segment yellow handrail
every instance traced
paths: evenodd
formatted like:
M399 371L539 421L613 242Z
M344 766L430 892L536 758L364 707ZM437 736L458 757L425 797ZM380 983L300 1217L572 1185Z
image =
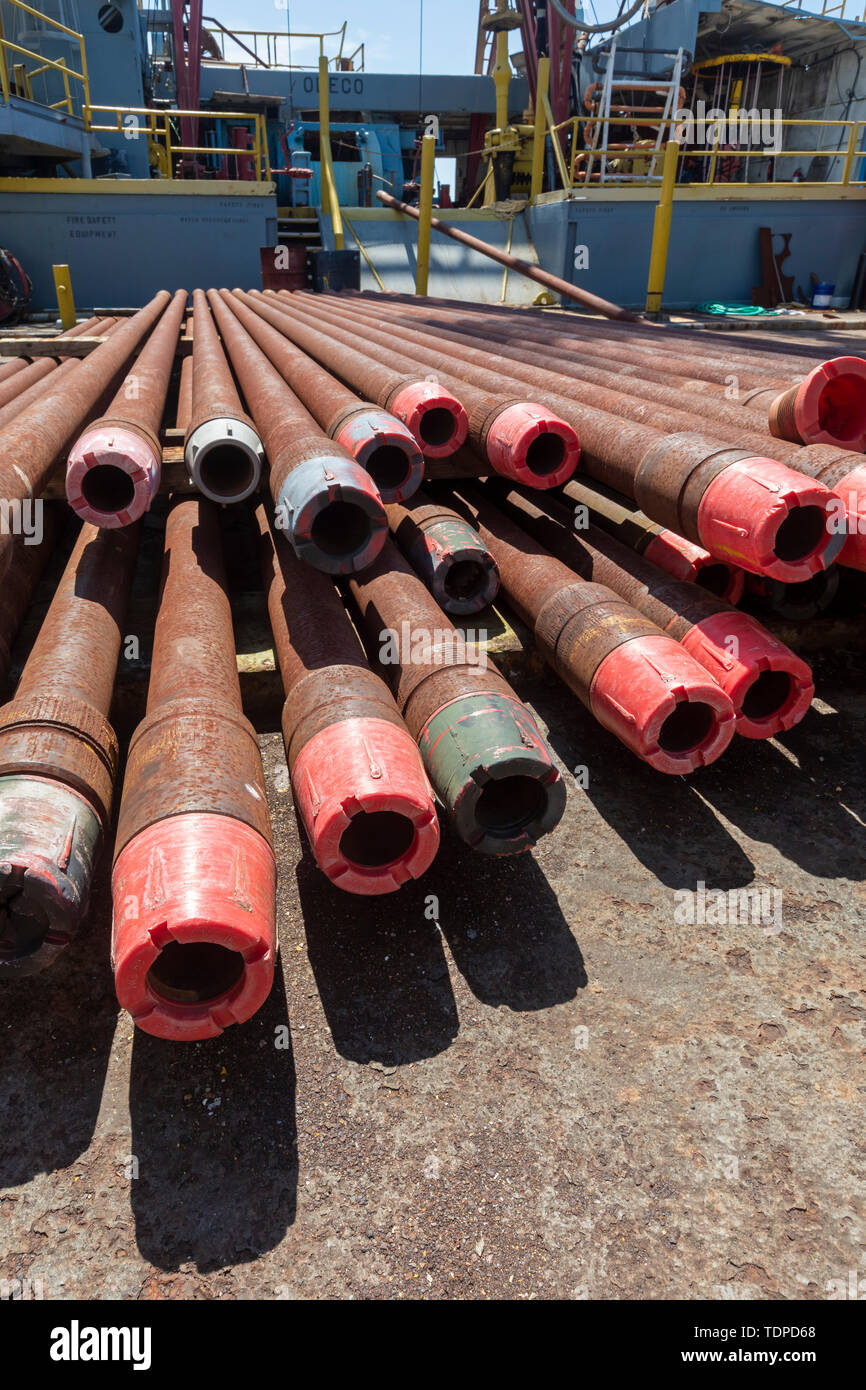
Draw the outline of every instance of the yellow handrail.
M254 159L257 181L270 180L271 174L268 151L266 117L261 113L246 113L204 110L195 111L95 105L87 108L86 116L88 130L107 133L125 133L124 119L145 117L143 124L149 140L155 143L160 140L165 141L165 167L171 172L174 155L227 155L239 159ZM254 142L252 150L243 150L235 147L203 146L190 146L174 143L171 133L171 120L186 118L231 120L237 123L252 123L254 130ZM115 118L112 122L100 124L93 121L93 113L113 113Z
M319 56L325 56L325 39L339 38L339 48L335 54L327 59L329 68L333 65L337 69L343 57L348 20L339 30L323 32L232 29L220 25L217 31L228 44L234 39L263 66L281 66L276 61L281 43L290 48L291 41L314 39L319 41ZM205 65L216 66L234 66L239 61L237 57L226 57L214 58L204 53L202 60ZM360 52L362 56L361 67L356 71L364 71L365 47L362 41L347 60L353 62ZM316 64L293 63L291 67L301 70L308 68L315 70ZM204 26L216 22L205 17Z
M6 38L0 13L0 87L4 102L9 102L13 94L9 76L9 66L7 62L7 51L37 61L39 67L23 70L29 84L32 78L52 70L60 71L63 76L65 97L63 101L50 104L47 109L59 110L64 107L70 116L75 115L73 98L69 84L70 77L82 84L82 106L85 111L89 106L89 84L85 44L83 35L20 0L4 0L7 4L39 20L53 30L58 31L77 41L80 55L80 72L68 66L65 59L53 60L36 51L23 47Z
M840 140L835 148L818 145L807 149L782 147L777 150L760 147L726 148L721 147L723 119L708 124L716 126L712 145L680 145L677 156L678 171L686 158L709 159L707 178L690 180L691 187L752 187L748 180L721 180L717 178L718 159L767 159L775 161L787 158L802 159L822 157L842 160L841 176L834 179L772 181L775 187L823 186L829 188L865 185L866 179L852 179L852 169L857 158L866 159L862 137L866 121L853 119L828 120L797 118L781 118L773 125L781 128L813 127L847 133L847 140ZM582 154L592 155L593 161L602 156L626 162L632 159L642 159L653 165L659 160L655 146L635 144L617 148L599 148L581 147L578 143L579 126L588 122L600 123L598 115L572 116L557 124L552 123L549 102L543 102L545 121L536 127L533 156L539 161L547 133L553 137L553 146L562 187L568 191L588 185L575 176L575 163ZM624 173L607 175L608 182L615 183L637 182L659 184L662 173L643 176ZM569 165L565 163L557 136L562 130L569 130L571 150ZM672 116L652 122L673 136L683 123Z

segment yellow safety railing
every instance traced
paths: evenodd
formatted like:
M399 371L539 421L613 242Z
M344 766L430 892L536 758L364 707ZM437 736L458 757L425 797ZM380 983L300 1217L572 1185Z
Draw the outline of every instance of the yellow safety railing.
M842 161L838 178L770 180L773 187L825 187L829 189L866 185L866 179L854 176L855 161L866 158L863 146L866 120L832 120L785 118L772 122L775 130L816 128L819 134L815 145L809 148L779 146L778 150L748 142L736 148L722 142L725 131L733 128L745 114L732 112L727 119L707 120L707 127L714 127L712 144L680 144L677 156L678 186L731 188L756 187L765 181L720 177L721 160L770 161L774 172L779 160L824 158L829 162ZM589 184L582 176L577 162L588 164L590 176L601 157L620 162L618 171L605 170L605 184L660 183L664 145L658 150L654 142L607 148L581 144L579 138L580 126L589 123L600 126L601 118L595 115L571 117L555 126L551 121L546 94L541 94L545 119L536 122L533 156L535 169L540 169L545 138L550 133L561 188L567 189L604 186L591 176ZM666 126L669 139L676 139L684 123L673 118L654 120L653 125ZM701 177L682 178L685 160L702 162ZM647 172L639 173L626 166L637 163L644 165ZM825 130L835 142L831 144L820 141ZM617 122L614 116L609 124L634 124L624 119ZM562 147L561 133L565 133L565 153Z
M90 131L122 134L128 138L144 135L155 152L163 177L173 177L175 158L193 155L212 156L226 155L237 160L253 159L257 181L268 180L271 175L268 151L266 117L261 113L246 113L203 110L195 111L105 106L88 106L86 113L87 126ZM221 119L252 126L253 144L251 149L206 145L189 146L180 142L172 130L172 123L186 117L193 117L200 121ZM111 114L113 119L100 124L93 119L95 114Z
M204 52L203 59L204 64L218 66L233 66L247 58L253 58L257 65L268 68L279 66L315 70L319 63L293 62L292 43L296 41L319 40L319 57L325 57L325 43L326 39L339 39L339 48L333 56L327 58L328 66L339 70L343 62L350 64L353 71L363 71L365 62L365 43L360 43L351 54L345 51L347 20L339 30L322 33L257 30L241 30L227 27L211 17L204 17L203 26L221 36L224 41L222 57L216 58ZM233 43L237 52L226 55L225 48ZM360 64L355 68L355 61L360 55Z
M822 7L818 8L818 0L808 0L805 5L802 0L780 0L783 6L801 13L843 20L846 16L846 8L847 0L819 0ZM853 22L866 22L866 11L859 2L852 7L852 12L846 17Z
M4 0L9 6L38 20L51 30L65 35L77 42L80 55L80 71L69 66L64 59L54 60L46 58L38 52L15 43L5 37L2 16L0 12L0 88L4 102L9 102L12 96L19 95L34 101L32 83L34 78L53 71L59 72L63 80L64 97L55 103L44 103L49 109L58 110L65 109L70 116L76 115L76 103L83 111L89 107L89 84L85 46L83 35L20 0ZM7 57L10 53L37 63L36 67L28 67L26 63L12 63L12 77ZM74 95L69 81L81 83L81 90Z

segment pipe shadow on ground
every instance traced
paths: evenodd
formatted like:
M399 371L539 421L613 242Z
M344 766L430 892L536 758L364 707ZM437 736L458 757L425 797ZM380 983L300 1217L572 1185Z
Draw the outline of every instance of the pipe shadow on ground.
M282 967L278 960L272 992L254 1019L204 1043L178 1044L135 1031L130 1080L132 1151L139 1175L129 1183L138 1247L142 1256L161 1270L174 1270L191 1261L201 1273L252 1261L279 1244L296 1217L298 1161L295 1103L296 1078Z
M685 777L661 774L642 762L601 726L568 689L542 677L521 692L547 726L547 740L571 774L570 797L585 795L613 831L618 834L639 862L669 889L693 889L700 879L722 889L746 887L754 881L754 866L746 854L697 793L704 794L708 768ZM586 789L576 790L573 778L579 767L587 770Z
M719 764L710 769L701 790L709 803L747 836L769 844L804 871L818 878L833 879L843 876L862 882L866 877L863 824L866 819L866 763L863 756L862 720L864 667L862 654L832 653L816 662L817 701L799 725L769 742L736 739Z
M36 1174L66 1169L89 1149L95 1130L119 1011L109 959L111 914L110 857L105 854L95 876L89 911L71 945L44 974L12 980L0 986L0 1010L3 1020L4 1052L0 1075L0 1113L5 1117L0 1138L0 1189L23 1185Z
M587 983L583 957L545 877L530 854L503 861L474 853L443 825L439 856L423 878L384 898L362 898L343 893L328 882L316 866L306 843L296 876L306 930L308 954L334 1043L341 1055L356 1062L399 1066L444 1052L458 1034L459 1020L444 943L450 948L456 966L477 998L490 1005L504 1004L516 1011L544 1009L571 999Z

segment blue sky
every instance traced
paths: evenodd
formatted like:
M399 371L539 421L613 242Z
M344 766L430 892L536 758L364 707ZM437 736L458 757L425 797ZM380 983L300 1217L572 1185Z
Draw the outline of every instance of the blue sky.
M265 30L322 31L339 29L345 19L349 22L347 38L350 51L363 40L366 45L366 66L368 71L417 73L419 62L419 25L422 0L330 0L209 0L204 9L229 28ZM423 70L428 73L460 73L473 71L478 5L477 0L424 0ZM293 43L293 60L314 66L318 46L311 41ZM616 13L616 0L594 0L596 11L603 19ZM584 0L587 13L592 16L592 0Z

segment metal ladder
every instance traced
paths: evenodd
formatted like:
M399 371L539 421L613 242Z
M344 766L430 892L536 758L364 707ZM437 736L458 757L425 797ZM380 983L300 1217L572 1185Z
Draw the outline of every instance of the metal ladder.
M622 88L631 92L646 91L665 95L662 115L636 124L659 124L654 145L646 148L645 154L650 160L646 174L618 174L610 170L611 159L604 153L598 154L600 184L625 181L648 183L659 176L655 171L663 149L665 131L670 128L681 86L684 57L683 47L670 55L675 62L669 79L631 77L628 73L615 74L616 38L610 42L608 62L605 70L585 175L585 184L590 183L597 150L605 151L609 149L609 133L611 124L628 124L628 117L611 116L613 90ZM640 108L628 107L632 114ZM637 156L645 151L634 151ZM603 142L598 144L599 134Z

